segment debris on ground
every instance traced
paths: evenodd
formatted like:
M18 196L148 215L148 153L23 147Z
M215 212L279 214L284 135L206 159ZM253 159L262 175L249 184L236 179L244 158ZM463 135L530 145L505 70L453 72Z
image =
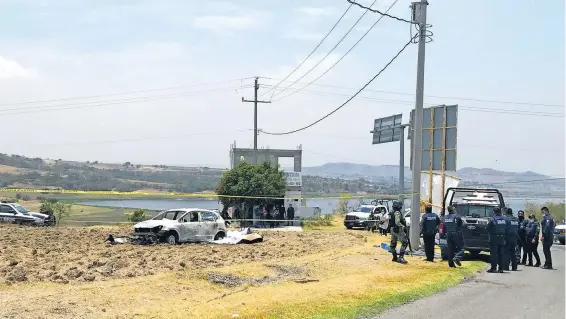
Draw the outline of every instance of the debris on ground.
M257 233L253 233L250 228L245 228L239 231L229 231L225 238L218 240L212 242L218 244L252 244L256 243L263 242L263 236Z

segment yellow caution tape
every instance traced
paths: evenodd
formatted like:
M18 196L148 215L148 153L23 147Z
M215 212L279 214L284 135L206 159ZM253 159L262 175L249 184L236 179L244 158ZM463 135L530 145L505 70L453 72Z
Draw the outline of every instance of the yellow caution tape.
M360 195L344 194L337 196L298 197L296 196L285 197L269 196L247 196L221 195L213 193L187 193L165 192L147 192L135 191L131 192L111 191L89 191L75 190L53 189L26 189L0 188L0 193L30 193L53 194L91 195L102 196L128 196L151 197L179 197L202 198L237 198L260 199L356 199L365 199L375 197L388 197L395 198L399 197L399 194L370 194ZM406 196L411 196L411 193L402 195Z

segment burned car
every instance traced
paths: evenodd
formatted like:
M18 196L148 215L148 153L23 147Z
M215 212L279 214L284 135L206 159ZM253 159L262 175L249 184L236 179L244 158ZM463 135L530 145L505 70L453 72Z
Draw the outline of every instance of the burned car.
M138 223L134 225L134 237L142 238L147 241L154 242L164 242L169 244L173 244L189 242L197 242L217 240L224 238L227 232L224 220L218 213L210 210L191 208L184 208L180 209L173 209L162 212L151 219Z

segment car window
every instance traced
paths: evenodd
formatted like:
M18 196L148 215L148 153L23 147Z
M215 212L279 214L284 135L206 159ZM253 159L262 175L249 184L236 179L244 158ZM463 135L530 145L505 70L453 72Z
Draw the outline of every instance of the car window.
M191 213L188 213L183 215L179 218L179 222L186 223L186 222L190 222L190 217Z
M456 210L458 215L463 216L467 216L475 218L479 218L490 217L493 215L493 206L475 205L463 204L459 204L461 205L456 205Z
M25 215L28 215L29 211L24 207L20 205L14 205L14 206L18 212L19 212Z
M190 212L191 216L190 221L193 222L198 222L199 220L199 213L197 212Z
M169 212L165 212L165 213L162 218L162 219L175 220L178 213L177 211L167 211Z
M10 206L6 205L0 205L0 212L3 213L11 213L15 212Z
M368 213L370 213L372 210L372 208L370 207L360 207L359 212Z
M203 212L201 213L202 221L214 221L216 219L214 213L208 212Z

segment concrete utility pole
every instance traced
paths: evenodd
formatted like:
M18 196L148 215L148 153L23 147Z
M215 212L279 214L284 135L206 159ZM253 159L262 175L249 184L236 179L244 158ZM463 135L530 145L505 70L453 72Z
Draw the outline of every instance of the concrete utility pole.
M407 124L403 124L402 126L401 124L400 139L400 150L399 171L399 199L403 204L405 199L404 194L404 152L405 154L404 145L404 131L406 126L408 126Z
M258 92L259 88L258 77L255 77L254 86L254 100L245 100L242 96L242 102L253 102L254 104L254 164L258 164L257 151L257 139L258 135L257 120L257 104L260 103L272 103L269 101L258 101Z
M413 249L418 249L420 245L419 227L413 227L419 224L420 214L420 195L421 173L422 141L423 102L424 94L424 79L425 57L426 29L426 12L428 3L427 0L420 0L422 1L413 3L414 16L419 27L418 59L416 91L416 101L413 125L414 125L412 138L413 148L413 156L412 161L413 165L412 176L412 194L411 217L410 238Z

